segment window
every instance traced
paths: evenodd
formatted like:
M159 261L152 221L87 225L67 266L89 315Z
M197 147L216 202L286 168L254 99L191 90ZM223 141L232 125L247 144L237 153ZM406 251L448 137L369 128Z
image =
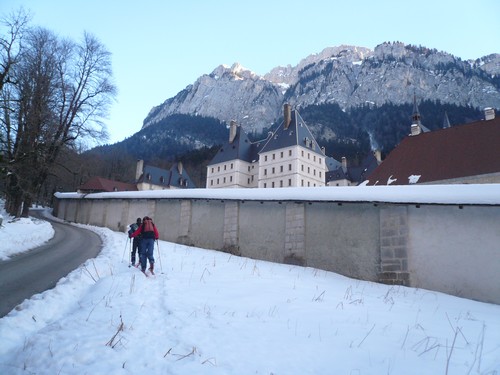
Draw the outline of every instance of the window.
M248 172L252 171L251 170L250 166L248 166Z
M210 185L213 186L213 179L210 180Z
M304 151L302 149L301 154L301 156L304 157Z
M218 172L220 172L220 166L218 166Z
M267 155L265 155L264 160L265 161L267 162L268 158L267 160Z
M211 173L214 173L214 168L212 166L211 171Z
M301 183L302 188L304 185L304 181L302 178Z
M292 181L290 178L288 181L288 186L292 186Z
M289 156L292 156L292 150L289 150Z
M264 175L267 176L267 169L264 169Z
M227 168L227 167L228 166L224 165L224 170L228 169Z
M322 175L322 172L320 170L319 172L319 176L321 179Z
M247 179L247 184L250 185L250 178Z
M314 154L313 159L313 161L316 162L316 156Z
M272 167L272 174L275 174L275 167Z
M283 180L280 180L280 187L283 187Z
M275 186L275 182L272 182L272 188L276 187Z
M301 168L302 173L304 170L304 166L302 163Z
M283 171L283 167L281 164L280 169L281 174Z
M283 150L280 154L280 157L283 158L284 154Z
M313 169L313 175L316 176L316 171L317 170Z
M310 159L310 153L308 153L307 156L308 159Z
M310 167L307 167L307 173L310 174Z
M307 186L310 187L310 181L308 181Z
M165 182L165 180L164 176L160 176L160 183L164 184L163 183Z
M292 169L292 164L289 164L288 167L289 167L288 170L291 171Z
M267 187L267 183L264 183L263 186L265 189Z
M149 182L151 179L151 174L147 173L146 178Z
M272 159L275 160L275 154L273 152L272 157Z
M230 169L233 169L233 163L230 164Z
M319 158L319 164L322 164L322 158Z
M219 178L217 178L217 185L219 185L220 181L219 182Z
M234 181L233 180L233 176L230 176L230 182Z
M226 177L223 178L223 183L226 183Z

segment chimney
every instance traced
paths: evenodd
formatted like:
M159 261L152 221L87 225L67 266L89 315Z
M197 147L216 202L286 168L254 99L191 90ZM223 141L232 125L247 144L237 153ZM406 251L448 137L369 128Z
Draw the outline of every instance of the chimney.
M231 120L230 125L229 139L229 143L232 143L234 140L236 136L237 132L238 124L233 120Z
M379 150L375 150L374 153L374 155L377 161L377 164L381 164L382 161L381 156L381 151Z
M291 122L291 108L290 104L286 103L285 105L284 103L284 129L288 129L289 126Z
M345 173L347 169L347 161L346 157L342 157L341 161L342 167L342 168L344 172Z
M485 120L491 120L495 119L495 112L494 108L491 108L489 107L484 109L485 116Z
M183 166L182 162L179 161L177 164L178 171L179 175L182 175L183 171Z
M137 182L143 173L144 161L142 160L137 160L136 173L135 179L136 181Z

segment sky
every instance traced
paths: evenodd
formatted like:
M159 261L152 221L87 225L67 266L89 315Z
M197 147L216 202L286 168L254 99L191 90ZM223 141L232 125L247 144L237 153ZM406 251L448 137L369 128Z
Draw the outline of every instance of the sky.
M126 234L99 227L78 225L98 233L104 242L102 252L59 281L56 287L27 299L0 320L0 373L17 374L169 374L209 375L214 374L334 374L497 374L500 370L500 306L451 296L433 291L360 281L317 269L259 261L220 252L159 241L155 247L156 275L145 277L138 269L128 266L129 241ZM0 214L4 219L0 234L6 238L22 237L31 249L39 244L39 239L49 240L53 234L38 220L11 221L0 201ZM0 258L13 254L6 246L10 241L0 241Z
M32 24L45 27L62 36L78 40L85 30L95 35L112 54L114 78L119 91L106 123L110 136L109 144L118 142L140 130L144 119L152 108L174 96L201 76L210 73L220 64L231 65L236 62L262 76L277 66L296 65L302 59L325 48L344 44L372 48L386 41L396 41L445 51L463 59L474 59L493 53L500 53L500 24L497 17L500 12L500 2L496 0L457 1L447 0L422 0L411 2L392 0L377 2L369 0L347 1L315 0L255 0L251 2L222 0L187 0L179 1L145 0L138 1L124 0L1 0L0 14L5 15L21 7L32 12Z

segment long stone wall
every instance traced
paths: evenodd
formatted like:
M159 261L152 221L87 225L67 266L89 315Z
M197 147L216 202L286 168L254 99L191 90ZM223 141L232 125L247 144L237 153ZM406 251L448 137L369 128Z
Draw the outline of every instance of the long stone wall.
M421 204L386 202L335 201L256 199L251 200L180 197L160 198L115 198L112 194L106 197L58 195L54 215L67 221L106 227L116 231L125 232L128 224L135 222L137 217L152 216L163 240L200 247L219 250L251 258L323 269L358 279L422 288L487 302L500 303L500 205Z

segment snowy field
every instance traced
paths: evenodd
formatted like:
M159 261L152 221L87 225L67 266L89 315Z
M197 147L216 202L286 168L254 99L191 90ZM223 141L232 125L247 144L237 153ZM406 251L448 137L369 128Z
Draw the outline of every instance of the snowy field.
M155 249L157 276L147 278L137 269L128 267L129 242L126 235L103 228L83 226L96 232L103 238L104 246L101 253L61 280L55 288L26 300L0 321L0 374L261 374L398 374L500 374L500 306L463 299L431 291L359 281L316 269L277 264L238 257L215 251L183 246L161 241ZM35 219L24 219L11 223L3 212L4 224L0 229L0 257L6 258L13 249L22 250L35 246L52 236L51 230Z

